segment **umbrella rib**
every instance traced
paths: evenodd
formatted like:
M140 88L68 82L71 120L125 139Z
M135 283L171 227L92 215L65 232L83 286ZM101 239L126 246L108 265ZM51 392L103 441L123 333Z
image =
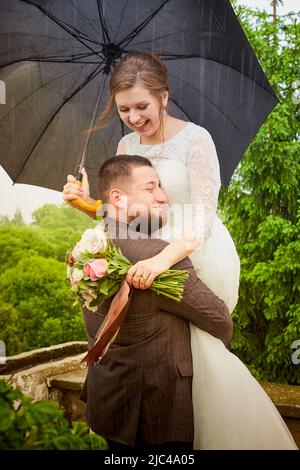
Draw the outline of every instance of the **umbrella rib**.
M155 41L156 39L161 41L163 39L168 38L174 36L176 37L178 35L178 31L177 31L175 32L174 32L160 36L161 37L155 37L153 40ZM138 42L133 44L134 46L138 46L149 43L149 40L143 40L145 41Z
M47 40L67 41L70 41L70 38L64 38L64 39L53 36L47 36ZM23 33L22 35L26 37L27 36L34 37L32 36L39 37L43 40L45 39L45 36L43 36L40 34L32 34L34 33L27 34ZM99 46L100 44L95 41L91 40L93 39L85 39L85 40L93 43L94 44ZM90 51L90 55L95 54L95 51L91 49L89 49ZM0 39L2 35L3 36L5 37L8 35L0 32ZM11 33L14 34L18 34L16 33ZM75 35L76 39L78 38ZM86 44L83 45L86 46ZM97 55L97 52L96 53Z
M98 31L97 30L94 26L92 21L82 12L77 3L77 0L75 0L75 5L73 0L69 0L70 4L76 9L76 12L79 12L85 23L86 20L87 22L94 32L98 35ZM93 43L98 44L100 43L96 42L88 37L84 32L80 31L79 34L82 37L86 40L90 41L91 42L95 42ZM77 28L76 31L78 31Z
M33 57L26 60L41 62L46 62L67 63L94 63L99 64L99 60L96 62L92 62L86 61L88 62L82 62L80 58L84 58L88 57L93 56L95 55L91 53L82 53L77 55L74 54L74 58L72 57L67 58L67 57L64 58L63 56L59 57L55 56L51 56L40 58L36 57L38 58Z
M106 78L107 80L107 75L104 75L104 80L102 83L102 88L101 93L99 90L98 95L95 104L89 129L82 155L81 157L80 168L82 168L85 162L86 151L90 141L92 129L93 128L95 123L97 110L105 88Z
M165 2L150 15L139 25L130 33L117 44L120 48L124 43L124 47L126 47L131 41L133 39L146 27L149 23L158 13L170 0L165 0Z
M118 27L116 32L115 37L118 37L120 29L121 24L124 17L124 14L128 4L128 0L126 0L126 2L122 9L121 13L120 14L120 19Z
M17 60L1 65L0 64L0 69L2 69L8 66L16 64L22 62L30 61L32 59L30 58L25 58Z
M103 14L102 3L101 5L100 0L97 0L98 13L99 15L100 23L104 33L103 36L104 44L106 45L110 43L110 40L107 27L106 24Z
M61 63L65 64L70 63L78 64L82 64L89 65L87 64L94 65L99 65L99 59L97 62L90 61L74 60L58 60L52 59L54 60L47 59L49 60L43 59L36 59L32 58L34 59L29 59L29 61L39 62L48 63ZM101 66L104 62L103 60L100 64Z
M23 170L29 159L35 149L48 128L55 117L57 115L67 102L68 102L82 89L96 77L100 72L100 64L81 84L81 85L74 90L72 94L65 98L65 99L58 108L48 121L47 123L36 140L31 149L28 153L17 173L15 177L15 181Z
M176 55L177 54L161 54L161 57L163 57L165 61L166 60L178 60L183 59L198 58L203 59L203 57L198 55L192 54L191 55L185 54L184 55L180 54Z
M94 50L84 42L82 41L80 37L81 33L76 30L60 20L46 10L42 7L35 4L30 0L20 0L23 2L31 5L37 8L38 9L49 18L79 42L95 54L97 54L98 53ZM71 30L77 31L77 35L76 33Z
M120 126L121 124L121 130L122 138L124 135L124 125L123 121L122 121L119 116L119 121L115 121L114 121L113 125L115 126L112 131L110 135L110 137L108 137L107 147L109 147L111 143L114 136L114 130L117 124L117 122L119 122Z
M227 68L232 72L240 76L241 74L244 78L244 79L248 80L262 91L268 95L270 95L270 93L258 83L253 81L248 76L243 74L239 71L225 64L223 64L212 59L194 55L195 56L186 56L188 57L181 56L177 58L174 58L174 60L177 60L189 58L197 58L210 62L214 64L221 65L226 68ZM170 58L164 56L164 54L161 54L161 56L164 60L168 61L169 60L173 60L173 58L168 59ZM187 82L185 82L187 85L192 86ZM194 89L198 92L200 91L195 88ZM179 78L174 76L173 76L173 78ZM275 94L275 98L277 98L276 96Z
M21 59L14 61L1 65L0 66L0 70L11 65L15 65L15 64L28 61L35 62L56 63L84 64L99 65L99 60L96 61L98 62L87 61L77 60L79 61L73 60L47 60L36 58L32 57L28 58ZM104 63L103 59L100 64L100 65L104 64Z
M179 55L172 54L168 54L160 53L160 57L164 59L165 60L174 60L185 59L198 58L203 59L203 57L196 55L185 55L177 54ZM144 43L148 43L150 41L144 41L140 43L134 43L133 46L140 45ZM122 50L127 53L131 53L135 51L134 50L124 49Z
M73 72L84 68L84 65L83 67L74 69L70 70L67 72L57 76L55 76L55 78L48 81L44 83L40 86L27 95L14 106L13 107L9 109L7 113L1 116L0 123L2 120L2 119L9 115L12 111L16 110L18 106L22 103L28 98L30 97L35 93L42 88L47 86L56 80L66 76Z
M236 128L240 135L246 140L248 140L247 139L237 126L216 106L206 95L192 85L186 81L181 79L181 83L182 82L193 89L194 90L199 94L207 101L211 104L213 108L227 120L232 126ZM173 75L169 74L169 76L174 77L172 78L178 79L178 77L176 77Z

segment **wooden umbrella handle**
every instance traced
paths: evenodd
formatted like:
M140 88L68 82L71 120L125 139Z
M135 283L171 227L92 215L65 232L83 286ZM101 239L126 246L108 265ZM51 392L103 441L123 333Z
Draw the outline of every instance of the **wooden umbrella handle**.
M88 212L95 215L96 217L97 210L101 207L102 203L102 201L101 200L97 200L93 203L89 203L83 199L82 198L78 198L78 199L71 201L71 205L76 208L79 209L83 210L84 212ZM78 169L77 173L74 175L77 181L77 183L80 187L82 184L82 175Z
M96 216L97 211L101 206L102 205L102 201L100 200L96 200L94 204L91 204L87 202L81 198L74 200L71 203L73 207L80 209L86 212L94 213Z

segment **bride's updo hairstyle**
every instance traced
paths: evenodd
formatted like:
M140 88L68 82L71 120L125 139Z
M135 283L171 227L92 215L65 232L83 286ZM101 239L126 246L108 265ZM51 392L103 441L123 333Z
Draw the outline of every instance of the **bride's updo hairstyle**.
M113 118L117 115L117 109L115 103L115 97L117 93L131 88L137 84L147 89L152 95L156 97L160 106L160 128L163 122L162 118L164 109L162 103L161 92L169 90L168 81L168 71L166 65L158 55L151 53L136 52L126 55L115 67L112 74L109 85L109 99L103 111L99 117L96 125L92 130L104 127L111 121L110 117Z

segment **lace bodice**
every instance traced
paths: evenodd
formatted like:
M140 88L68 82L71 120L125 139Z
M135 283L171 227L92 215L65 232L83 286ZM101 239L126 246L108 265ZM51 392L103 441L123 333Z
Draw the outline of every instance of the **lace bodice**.
M126 154L145 156L151 161L160 178L162 187L167 194L174 213L177 213L177 219L174 223L178 225L178 212L176 208L181 209L184 205L184 221L181 220L180 225L184 224L184 228L192 228L201 244L210 236L217 209L218 195L221 183L218 157L214 143L210 134L206 129L190 122L178 133L171 139L162 144L152 145L141 144L139 135L134 132L122 137L121 142L124 146Z

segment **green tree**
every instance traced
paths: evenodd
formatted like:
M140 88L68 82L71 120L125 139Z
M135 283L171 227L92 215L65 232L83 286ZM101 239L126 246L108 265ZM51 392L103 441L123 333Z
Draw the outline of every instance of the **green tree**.
M41 207L32 213L32 217L33 221L32 224L34 227L38 227L42 229L52 230L61 229L67 229L70 231L74 231L80 234L86 229L94 225L94 221L90 217L66 204L59 206L52 204L46 204Z
M66 276L66 268L65 264L50 258L46 259L39 256L32 256L21 259L17 265L5 271L0 277L0 290L4 304L0 310L3 325L6 315L5 311L9 310L7 304L14 309L10 314L13 319L13 311L18 311L16 336L18 337L18 331L22 332L20 345L8 343L7 355L16 354L26 346L26 350L47 346L72 340L85 340L86 336L84 332L81 309L77 306L73 306L73 299ZM10 333L4 328L4 339ZM11 321L8 328L12 328ZM14 346L13 350L9 349Z
M66 279L66 266L65 261L66 251L71 249L79 239L83 231L88 227L92 226L96 223L83 214L66 205L58 206L48 204L43 206L34 212L32 226L22 226L22 214L17 211L13 219L2 218L0 225L0 263L2 268L0 278L0 339L5 341L8 355L16 354L23 351L71 340L77 340L86 339L83 326L82 315L79 307L73 307L74 300L70 290L69 284Z
M40 234L46 238L53 248L52 255L57 260L64 261L66 252L75 245L80 238L84 230L95 225L95 222L90 218L84 214L65 204L61 206L57 206L52 204L46 204L32 213L33 221L32 226L39 231Z
M245 32L281 102L268 118L248 148L238 168L228 189L222 192L220 202L225 221L236 243L242 266L239 302L234 314L235 332L233 345L236 353L257 372L257 377L281 382L300 383L300 379L295 366L291 363L292 342L300 338L300 302L299 298L300 236L299 207L300 167L299 125L300 117L299 100L295 99L295 83L299 84L300 54L300 25L296 20L298 15L277 18L275 23L267 12L252 11L248 8L235 6Z
M8 216L0 216L0 227L3 226L24 226L25 224L22 213L20 209L17 209L13 218L10 219Z
M4 341L6 349L6 355L13 355L26 350L27 343L26 342L26 334L22 328L22 318L20 312L16 309L10 304L6 302L0 297L0 340Z
M56 247L48 241L46 233L27 226L21 227L16 227L8 226L6 227L0 227L0 264L2 268L1 273L5 269L15 266L24 256L33 255L37 254L46 257L44 258L52 257Z
M24 226L25 224L22 213L20 209L17 209L14 216L11 221L11 224L14 226Z

